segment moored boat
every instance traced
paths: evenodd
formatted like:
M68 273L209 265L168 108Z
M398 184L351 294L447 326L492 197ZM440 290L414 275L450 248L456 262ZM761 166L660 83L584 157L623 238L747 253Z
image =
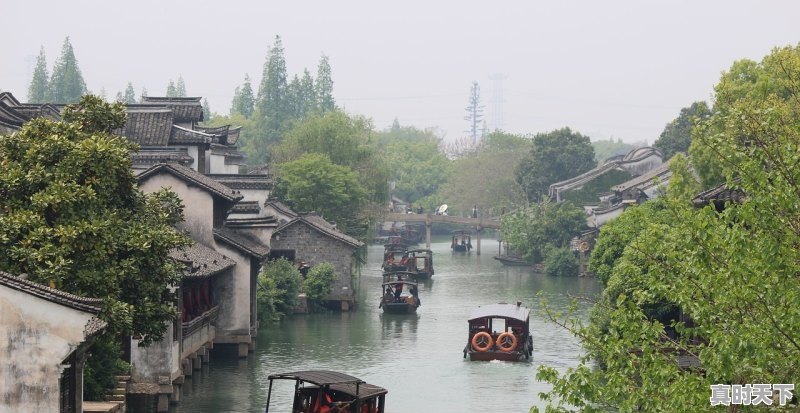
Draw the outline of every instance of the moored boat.
M468 340L463 352L465 358L469 355L471 360L490 360L519 361L523 359L529 360L532 355L533 347L529 327L529 309L517 301L517 305L503 303L481 306L472 311L468 321L469 329Z
M497 255L492 258L496 259L504 265L511 266L534 267L534 264L528 262L521 257L512 256L504 255Z
M291 413L321 412L384 413L387 390L381 387L369 384L359 378L338 372L322 370L310 370L268 375L269 385L265 413L270 413L270 406L273 380L295 380L294 398Z

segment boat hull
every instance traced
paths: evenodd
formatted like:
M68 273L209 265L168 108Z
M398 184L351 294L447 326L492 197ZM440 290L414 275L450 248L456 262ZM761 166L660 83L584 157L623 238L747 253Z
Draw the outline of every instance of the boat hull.
M418 306L406 303L383 303L382 308L384 313L393 314L407 314L416 313Z
M467 353L472 361L490 361L494 360L507 361L513 361L513 362L526 360L526 353L517 351L508 352L494 351L489 351L481 352L469 350Z
M529 263L523 259L515 257L503 256L494 256L493 259L500 261L503 265L514 266L529 267L533 267L533 264Z

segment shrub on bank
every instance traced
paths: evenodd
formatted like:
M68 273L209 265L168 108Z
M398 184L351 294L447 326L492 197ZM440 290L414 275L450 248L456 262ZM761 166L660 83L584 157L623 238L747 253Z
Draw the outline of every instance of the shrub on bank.
M264 266L258 277L259 287L257 291L258 318L262 321L273 321L278 320L292 313L297 303L297 297L302 281L302 276L293 263L284 258L271 261Z
M547 256L544 262L544 273L549 276L579 276L579 264L573 252L568 248L553 248L548 251Z

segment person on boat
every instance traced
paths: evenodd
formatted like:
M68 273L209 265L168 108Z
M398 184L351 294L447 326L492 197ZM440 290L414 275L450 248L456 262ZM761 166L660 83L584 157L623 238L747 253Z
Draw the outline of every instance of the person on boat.
M394 295L395 301L399 302L403 287L403 284L401 283L397 283L396 285L395 283Z
M408 253L406 253L402 256L401 265L401 266L406 267L408 266L408 262L409 258Z
M417 306L421 306L421 301L418 295L417 294L417 289L416 287L412 285L409 290L411 296L415 298L417 305Z
M477 210L477 205L474 205L472 209L472 218L477 218L478 211Z

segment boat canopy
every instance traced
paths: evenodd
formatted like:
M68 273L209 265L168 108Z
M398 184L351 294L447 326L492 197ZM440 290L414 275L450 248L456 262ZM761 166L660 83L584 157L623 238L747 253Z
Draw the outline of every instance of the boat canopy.
M333 390L345 393L361 400L370 398L387 393L388 391L381 387L369 384L356 377L341 373L332 371L320 370L313 370L309 371L303 371L275 374L268 376L268 380L281 379L286 379L310 383L322 387L327 387Z
M408 253L421 253L419 252L425 253L432 254L432 250L428 249L411 249L413 250L408 250Z
M520 305L500 303L501 304L492 304L479 307L472 311L469 317L469 321L490 317L509 318L524 321L528 320L530 310L526 307Z
M364 383L364 381L358 378L342 373L324 370L311 370L309 371L301 371L275 374L268 376L268 380L279 379L285 379L298 380L311 383L322 386L333 384L354 383Z
M394 285L399 284L405 284L413 286L417 286L419 284L418 283L411 281L407 280L403 280L401 281L391 281L382 283L382 286Z

